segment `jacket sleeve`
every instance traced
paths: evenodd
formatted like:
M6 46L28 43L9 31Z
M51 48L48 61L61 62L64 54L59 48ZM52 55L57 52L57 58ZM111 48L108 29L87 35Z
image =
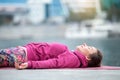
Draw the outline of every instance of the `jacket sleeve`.
M28 68L33 68L35 69L42 68L40 69L44 68L48 69L49 68L72 68L79 67L80 64L79 63L78 59L76 59L76 57L71 54L68 54L64 53L60 55L56 58L46 60L40 61L28 61Z

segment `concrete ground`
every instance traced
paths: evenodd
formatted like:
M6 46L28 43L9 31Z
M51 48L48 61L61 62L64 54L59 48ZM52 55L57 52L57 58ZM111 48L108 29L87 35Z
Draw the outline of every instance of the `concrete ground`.
M81 70L77 69L45 69L29 70L20 70L12 69L10 70L0 70L0 80L119 80L120 78L120 70L83 70L79 69Z

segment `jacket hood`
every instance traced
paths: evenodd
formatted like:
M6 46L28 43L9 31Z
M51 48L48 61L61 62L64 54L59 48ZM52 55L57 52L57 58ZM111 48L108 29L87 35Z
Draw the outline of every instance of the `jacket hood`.
M81 64L80 65L81 68L87 67L88 66L88 62L86 58L82 53L77 51L76 49L75 51L72 52L78 57L78 58Z

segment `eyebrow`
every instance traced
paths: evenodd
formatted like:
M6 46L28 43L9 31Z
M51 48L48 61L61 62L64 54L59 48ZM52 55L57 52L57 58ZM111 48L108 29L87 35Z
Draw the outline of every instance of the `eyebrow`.
M95 47L91 46L92 49L97 49Z

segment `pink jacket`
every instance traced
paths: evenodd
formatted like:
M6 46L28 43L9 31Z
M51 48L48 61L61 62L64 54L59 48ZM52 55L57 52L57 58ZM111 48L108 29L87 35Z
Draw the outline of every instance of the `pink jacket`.
M47 43L41 42L43 43L32 43L25 45L25 46L27 50L28 67L29 68L76 68L83 67L87 67L87 61L84 55L83 56L80 52L76 51L72 51L68 49L66 45L58 43Z

